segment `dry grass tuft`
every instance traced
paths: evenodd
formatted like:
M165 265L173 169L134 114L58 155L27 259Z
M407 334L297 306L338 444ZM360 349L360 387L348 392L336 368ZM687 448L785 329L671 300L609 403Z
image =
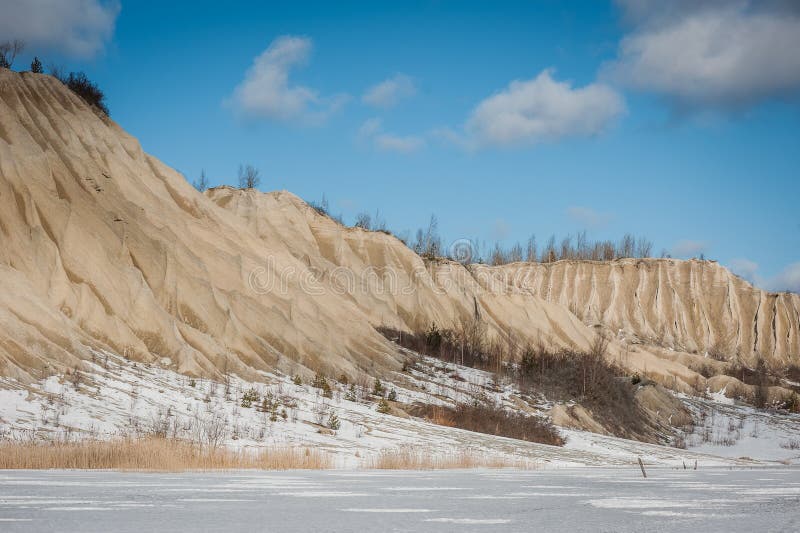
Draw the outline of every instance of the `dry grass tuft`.
M501 468L534 469L539 467L537 462L520 458L513 459L506 457L490 456L469 451L446 454L434 455L417 451L409 447L403 447L396 449L388 449L382 450L380 455L371 457L366 460L365 467L371 469L406 470L470 469L475 468Z
M0 469L108 469L154 471L214 470L223 469L253 469L276 470L299 469L326 469L332 466L331 458L321 451L305 448L272 448L260 450L233 451L222 448L204 449L187 442L160 438L147 438L106 441L54 442L0 442Z

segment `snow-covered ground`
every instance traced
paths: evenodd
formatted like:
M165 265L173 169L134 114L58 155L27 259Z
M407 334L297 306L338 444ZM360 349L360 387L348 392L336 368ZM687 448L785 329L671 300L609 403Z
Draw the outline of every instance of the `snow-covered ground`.
M419 472L415 471L229 472L172 474L88 471L0 471L0 531L121 532L161 531L417 531L444 532L486 531L499 532L548 531L678 531L682 532L797 531L800 526L800 508L796 505L800 489L800 470L793 468L702 468L695 470L651 468L647 480L633 467L548 470L544 471L490 470Z
M744 457L788 463L800 463L800 415L764 410L759 410L745 405L737 404L720 393L716 398L712 395L712 400L685 397L681 398L692 412L695 423L692 427L685 428L684 440L688 449L725 457L739 458Z
M197 441L214 441L233 448L275 446L313 446L333 455L337 467L361 467L384 449L407 448L445 457L466 452L476 456L500 457L535 468L631 464L641 457L648 464L680 466L698 461L702 466L750 463L736 459L743 456L758 460L798 460L800 451L781 447L792 435L800 435L799 417L778 418L739 407L698 399L685 399L698 413L711 409L723 414L709 418L720 424L724 417L744 416L744 428L759 427L759 433L750 430L739 442L747 445L746 451L687 438L690 450L658 446L575 430L562 430L568 443L563 447L554 447L439 426L417 419L378 413L376 400L367 395L371 382L351 391L348 386L329 381L333 389L329 399L308 383L296 385L289 376L264 373L257 382L248 382L231 375L229 383L190 378L168 369L169 361L164 359L163 366L135 363L110 353L100 352L78 374L52 376L30 387L8 379L0 379L0 437L22 438L33 437L66 439L86 437L105 438L134 435L159 434ZM476 398L489 398L502 405L511 406L521 398L512 385L495 383L493 374L422 357L419 364L385 388L395 391L399 404L417 401L446 404ZM252 388L257 397L250 407L243 406L242 398ZM339 429L330 429L332 418L339 419ZM266 409L262 409L264 397L268 399Z

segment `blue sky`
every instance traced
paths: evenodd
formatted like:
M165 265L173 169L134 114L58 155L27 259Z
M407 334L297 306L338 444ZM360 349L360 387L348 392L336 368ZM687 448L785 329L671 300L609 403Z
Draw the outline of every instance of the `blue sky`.
M204 168L212 185L235 183L238 164L251 163L261 170L263 190L287 189L310 201L327 197L333 211L350 223L359 211L379 212L394 231L416 230L435 212L444 241L467 238L510 245L535 233L540 241L585 229L594 239L619 238L625 231L650 238L658 255L663 248L678 258L704 254L767 288L800 290L800 109L797 98L800 91L800 9L790 2L625 0L618 2L266 2L256 7L248 3L63 0L62 12L44 7L44 0L8 6L0 34L25 38L29 47L20 64L34 54L72 70L83 70L105 90L112 117L140 140L145 149L194 180Z

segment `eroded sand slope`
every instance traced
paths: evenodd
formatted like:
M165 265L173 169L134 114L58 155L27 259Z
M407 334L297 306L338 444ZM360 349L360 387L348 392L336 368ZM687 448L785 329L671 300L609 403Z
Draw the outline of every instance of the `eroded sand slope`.
M245 374L247 368L377 374L399 368L401 357L374 327L417 330L435 323L445 328L479 315L491 334L586 349L595 334L592 325L598 321L645 342L633 351L625 349L624 365L659 376L676 376L680 385L698 377L678 359L664 356L651 343L699 353L724 339L746 356L756 351L780 366L798 356L799 296L765 294L713 263L656 260L597 263L560 262L552 265L464 266L451 262L426 263L391 235L342 227L287 192L267 193L219 188L200 195L181 175L142 151L138 142L110 120L98 116L58 81L48 76L0 71L0 374L22 378L38 377L46 365L71 365L88 356L83 345L106 348L138 360L165 359L177 371L204 374L223 368ZM614 342L609 354L621 357L622 342Z

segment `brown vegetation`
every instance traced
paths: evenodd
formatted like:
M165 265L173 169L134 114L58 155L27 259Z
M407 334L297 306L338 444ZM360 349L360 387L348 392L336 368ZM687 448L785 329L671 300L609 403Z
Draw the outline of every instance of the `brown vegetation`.
M536 462L518 458L510 458L493 455L480 454L469 450L461 452L438 455L434 455L408 447L403 447L398 449L382 450L381 454L367 459L365 466L372 469L417 470L452 469L485 468L506 468L529 469L537 468Z
M593 344L586 353L569 350L550 352L542 346L523 345L511 337L504 339L488 339L484 325L479 319L474 319L446 331L433 324L427 331L410 334L384 328L379 329L385 336L414 351L446 361L489 371L516 381L523 392L539 392L551 400L576 401L590 410L598 420L619 435L643 435L646 431L645 416L637 404L634 393L641 380L633 380L619 367L607 361L605 357L608 341L603 335L597 335Z
M497 406L486 403L473 403L471 404L459 404L454 407L436 406L428 404L414 408L409 412L417 416L421 416L436 424L459 428L471 431L557 446L562 446L565 442L549 419L526 415L520 412L512 412Z
M305 448L274 448L234 451L222 448L201 447L179 440L155 438L102 441L55 442L43 441L21 442L8 441L0 443L0 469L108 469L154 471L210 470L225 469L254 469L275 470L298 469L326 469L332 466L331 459L321 451Z

